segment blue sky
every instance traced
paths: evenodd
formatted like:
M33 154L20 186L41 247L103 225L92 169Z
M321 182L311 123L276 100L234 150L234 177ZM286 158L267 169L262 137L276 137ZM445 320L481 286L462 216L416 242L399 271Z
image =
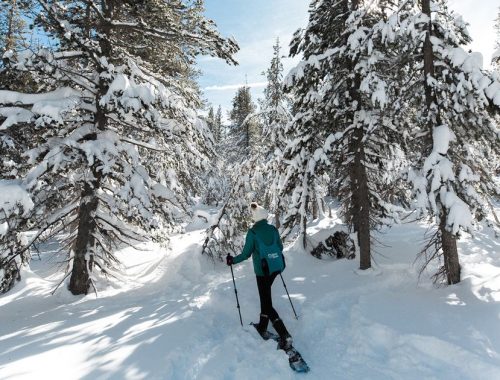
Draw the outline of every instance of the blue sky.
M275 40L278 36L283 47L282 54L288 56L288 45L293 34L297 28L307 26L309 1L299 0L206 0L206 16L215 21L223 36L233 36L240 46L240 50L235 57L240 65L233 67L228 65L222 60L210 57L203 57L198 60L202 75L199 81L201 87L204 91L205 97L216 107L220 104L225 111L230 109L231 101L238 87L244 85L247 81L252 90L254 100L260 96L265 85L265 79L262 73L268 66L272 57ZM283 60L285 72L296 64L299 60L287 58Z
M265 78L261 74L269 65L272 55L272 47L279 36L283 49L283 55L288 56L288 45L295 30L307 26L309 0L205 0L206 16L215 21L222 36L233 36L239 44L241 51L235 56L240 65L235 67L229 66L222 60L210 57L201 57L198 61L202 73L199 82L206 99L216 107L220 104L225 112L231 108L231 101L237 89L247 82L252 89L253 100L262 96L262 91L265 85ZM469 30L474 41L469 48L483 53L485 66L489 66L494 45L495 37L493 26L500 4L498 0L449 0L450 8L459 12L470 25ZM297 63L298 59L283 59L285 73Z

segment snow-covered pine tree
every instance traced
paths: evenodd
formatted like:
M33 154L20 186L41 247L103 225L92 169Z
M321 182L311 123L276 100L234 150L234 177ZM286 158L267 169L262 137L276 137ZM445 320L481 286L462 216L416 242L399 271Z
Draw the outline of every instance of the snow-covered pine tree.
M287 100L283 90L283 66L281 61L279 41L273 48L274 52L270 66L266 72L268 83L264 91L264 99L260 102L261 110L252 114L243 113L239 119L246 123L250 118L261 119L263 127L263 136L253 135L254 146L250 155L245 155L234 162L226 156L222 173L229 173L226 178L222 177L224 183L229 183L230 188L221 192L224 201L218 216L213 224L207 231L207 235L203 248L203 253L215 258L222 259L227 253L239 254L243 243L243 232L249 228L249 206L252 201L256 201L276 213L276 222L279 227L279 203L280 199L277 195L277 169L284 143L284 127L290 119L290 114L287 108Z
M284 126L290 119L290 115L288 103L288 98L284 91L283 78L283 66L281 54L281 45L278 37L273 48L273 56L271 60L270 65L264 73L267 81L267 84L264 90L264 99L260 102L261 108L260 113L262 118L263 130L263 134L269 142L268 145L270 146L283 143L283 132ZM266 149L272 153L272 149ZM283 146L277 146L279 149Z
M204 137L206 143L199 146L204 146L210 150L206 152L206 157L210 156L210 161L207 163L205 171L201 177L203 182L203 190L198 193L202 196L201 202L208 205L218 205L221 198L221 194L224 193L224 177L221 172L222 165L220 156L218 153L218 141L216 137L217 133L216 117L215 116L213 106L209 106L208 114L201 119L206 123L207 132Z
M229 115L231 123L229 130L227 143L231 146L230 151L234 153L229 155L232 157L231 161L245 159L255 147L258 140L258 124L254 114L256 107L251 96L250 87L245 85L238 89L232 101L232 108Z
M15 281L20 279L20 269L22 265L28 264L31 257L28 252L17 254L18 250L23 248L26 244L26 237L18 231L26 228L25 224L28 216L34 205L29 195L17 179L0 179L0 293L8 292L14 285Z
M275 224L279 228L281 223L280 219L284 203L279 195L279 166L286 143L285 128L288 123L291 119L290 104L289 97L284 93L283 72L283 66L279 38L277 38L273 50L273 56L269 66L265 73L267 84L264 90L264 98L260 103L260 113L262 121L262 138L259 155L263 163L263 175L266 179L267 186L262 191L264 195L263 204L275 213Z
M259 183L255 183L252 174L255 174L256 167L253 159L249 159L232 167L230 172L225 169L226 176L222 178L223 184L228 183L230 187L222 193L222 205L217 216L210 227L207 230L207 234L202 249L202 253L214 259L222 260L227 254L238 255L244 242L243 232L250 227L249 208L250 203L256 200L254 188L259 188Z
M10 50L14 52L20 49L24 45L23 36L26 26L26 22L23 17L23 13L29 5L30 1L16 0L4 0L0 5L0 55L3 56L6 52Z
M22 265L28 264L31 258L30 251L23 249L26 242L25 237L22 232L26 230L28 217L33 207L33 202L19 179L20 174L25 171L24 159L22 154L27 145L26 139L34 138L34 134L23 126L14 126L6 130L0 130L0 293L7 291L14 285L15 280L20 279ZM2 113L0 108L0 121L8 112Z
M408 151L415 166L408 176L416 196L418 209L426 212L436 220L437 228L423 250L426 264L435 258L440 258L441 266L435 277L437 282L444 278L450 285L460 281L460 267L457 246L457 239L461 231L472 231L473 214L480 220L488 214L487 197L498 193L492 178L492 162L497 162L499 149L499 132L489 113L500 106L500 87L494 76L482 70L482 56L478 53L466 53L461 46L471 41L464 20L448 10L445 0L421 0L418 4L401 0L398 10L392 16L390 25L397 26L397 59L394 66L403 66L407 76L399 78L399 101L402 105L393 122L411 138Z
M310 214L309 210L312 194L317 186L319 181L324 178L323 173L318 171L315 165L310 169L314 152L319 148L326 132L326 127L318 105L322 100L308 95L318 93L318 88L322 79L328 76L329 68L324 69L318 65L309 64L309 58L323 54L327 46L334 43L336 37L340 36L346 20L348 3L343 1L336 3L326 1L312 1L309 8L309 23L306 30L297 30L291 43L290 56L303 55L303 60L288 75L285 81L285 88L292 93L294 118L288 127L286 134L288 139L282 162L280 184L280 196L290 196L289 206L284 217L284 234L291 232L294 227L299 226L303 244L306 248L306 222Z
M30 197L18 179L19 175L24 172L25 160L21 155L27 148L26 141L34 141L36 137L31 129L17 125L7 129L0 127L0 286L0 293L8 291L21 276L21 266L29 263L31 256L29 250L22 250L26 243L26 236L20 232L26 229L27 217L32 209L33 204ZM0 59L0 89L22 88L26 91L33 91L36 85L33 77L28 73L15 70L11 67L11 60L19 54L23 54L27 47L26 41L27 25L26 21L32 2L27 0L10 0L0 3ZM11 115L12 109L0 109L0 120L7 118Z
M26 73L22 73L11 70L9 63L11 58L28 48L27 39L28 26L27 20L30 14L30 11L33 5L31 0L5 0L0 5L0 89L9 89L18 86L24 86L28 89L29 86L33 85L31 77Z
M311 213L312 205L316 204L327 186L342 203L346 222L355 235L360 255L360 269L368 269L371 265L371 229L395 215L397 208L386 202L398 187L389 185L390 178L384 170L390 165L400 137L398 132L385 115L390 87L385 78L388 68L386 56L387 47L379 31L383 26L383 8L369 2L354 0L312 0L310 7L309 23L306 29L297 31L291 44L291 55L303 54L303 59L287 78L287 87L294 96L294 119L288 131L289 141L284 153L281 184L282 194L292 194L284 224L286 232L299 225L304 247L306 247L306 222Z
M222 109L220 105L219 104L215 117L215 133L214 138L215 136L215 140L218 144L222 140L225 135L224 127L222 117Z
M213 106L210 106L209 109L206 119L207 125L212 132L212 133L215 137L214 128L215 122L215 118Z
M0 3L0 59L0 89L4 90L16 87L22 87L28 89L31 84L29 75L12 70L9 63L11 58L19 53L24 46L24 33L27 25L23 18L27 5L17 0L10 0ZM0 133L0 178L16 178L18 168L16 166L22 162L20 154L24 149L16 137L19 133L13 130L8 131L4 128ZM7 117L10 110L6 110L0 117Z
M227 187L227 176L223 174L224 160L224 155L222 153L226 145L223 140L223 135L222 112L220 104L215 115L211 105L207 118L207 123L211 133L210 142L213 146L213 150L211 153L210 165L204 176L205 192L204 190L203 202L206 204L219 204L228 190Z
M238 254L243 242L242 232L249 228L249 206L252 201L260 200L260 191L263 187L262 168L258 165L261 163L260 155L255 152L249 154L248 150L236 144L242 140L242 135L235 134L234 124L230 129L228 136L222 142L217 162L219 166L219 170L215 172L217 180L210 183L217 193L218 203L222 204L218 214L212 224L207 230L207 235L202 248L202 254L206 254L213 259L223 260L224 256L228 254ZM247 122L253 113L244 118L243 122ZM213 174L211 180L213 181Z
M222 119L222 112L220 104L215 113L213 106L210 106L209 111L207 117L207 122L210 129L212 133L215 143L219 143L221 141L223 133L222 128L223 130Z
M59 41L60 51L45 50L18 60L16 67L37 72L48 84L44 93L28 94L12 91L0 91L1 130L22 122L37 130L37 140L31 142L32 148L26 155L31 168L23 180L23 185L32 194L35 204L30 215L30 226L38 231L28 244L15 254L20 254L45 233L66 232L71 264L69 288L73 294L87 293L92 280L91 271L95 266L106 272L112 272L116 260L112 248L119 243L130 244L143 238L148 230L158 225L162 219L173 220L183 203L178 197L186 192L182 184L191 182L191 169L200 170L202 157L196 143L203 140L205 126L197 120L194 105L202 103L197 97L197 89L191 86L189 65L197 54L211 54L234 64L232 56L237 50L236 42L220 37L212 22L203 18L200 0L191 5L180 1L162 2L152 1L136 2L104 0L97 4L92 1L69 1L51 2L39 0L40 11L38 22L53 39ZM169 52L161 63L179 63L157 68L155 49Z

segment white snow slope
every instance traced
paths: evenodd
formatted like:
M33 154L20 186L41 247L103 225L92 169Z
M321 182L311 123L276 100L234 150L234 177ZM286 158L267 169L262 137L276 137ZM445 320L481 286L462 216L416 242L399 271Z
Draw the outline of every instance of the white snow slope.
M61 279L55 272L57 258L49 245L43 246L41 261L33 260L31 269L11 292L0 297L0 379L239 379L491 379L500 380L500 245L495 239L481 232L460 242L463 280L459 285L438 288L431 286L427 272L418 280L418 266L413 263L425 229L423 225L409 224L395 227L379 237L385 246L379 245L376 269L360 273L358 260L317 260L293 246L286 251L287 269L283 274L300 319L295 320L280 278L273 285L275 306L294 338L295 344L311 367L309 374L296 374L289 368L285 354L277 349L275 342L263 342L247 323L258 320L259 300L250 260L234 268L244 326L240 325L230 270L225 265L213 263L199 254L203 237L203 225L188 226L186 233L173 237L170 250L150 246L148 251L124 250L119 253L125 265L125 282L102 283L98 298L93 294L76 298L61 288L51 297L50 292ZM326 219L309 227L316 239L336 222Z

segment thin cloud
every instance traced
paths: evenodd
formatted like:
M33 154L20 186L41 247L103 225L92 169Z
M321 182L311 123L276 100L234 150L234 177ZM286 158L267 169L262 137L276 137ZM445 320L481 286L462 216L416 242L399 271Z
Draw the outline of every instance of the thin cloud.
M226 91L231 90L233 91L242 87L245 86L252 88L259 88L267 86L267 82L254 82L252 83L244 83L228 85L217 85L209 86L204 88L205 91Z

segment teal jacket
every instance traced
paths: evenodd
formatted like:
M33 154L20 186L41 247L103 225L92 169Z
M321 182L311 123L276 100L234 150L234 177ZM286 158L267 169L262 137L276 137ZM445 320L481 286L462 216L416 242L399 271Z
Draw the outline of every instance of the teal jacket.
M262 219L254 224L247 233L244 247L241 254L234 257L233 262L235 264L239 263L247 259L252 255L254 271L257 276L263 276L265 275L262 268L260 257L255 239L255 233L267 245L271 244L277 234L279 247L283 249L282 243L279 237L279 233L275 226L268 224L266 219Z

